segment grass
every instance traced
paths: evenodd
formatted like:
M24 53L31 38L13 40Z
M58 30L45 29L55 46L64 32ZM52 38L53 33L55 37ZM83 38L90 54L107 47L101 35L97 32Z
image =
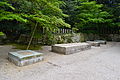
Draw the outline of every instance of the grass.
M27 46L28 45L22 44L10 44L12 45L16 48L13 49L17 49L26 50ZM42 49L41 46L42 45L30 45L29 50L38 50Z

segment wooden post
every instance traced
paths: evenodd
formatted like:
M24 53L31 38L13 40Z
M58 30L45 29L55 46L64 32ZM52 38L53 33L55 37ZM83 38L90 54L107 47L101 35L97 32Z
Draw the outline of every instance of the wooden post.
M36 24L32 33L30 40L26 49L28 50L30 46L33 39L34 34L36 30L38 22L36 22Z

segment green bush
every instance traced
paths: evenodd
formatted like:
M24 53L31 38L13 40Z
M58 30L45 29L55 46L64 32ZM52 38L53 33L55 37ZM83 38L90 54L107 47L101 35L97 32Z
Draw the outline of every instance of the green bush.
M2 32L0 32L0 36L4 36L5 34Z

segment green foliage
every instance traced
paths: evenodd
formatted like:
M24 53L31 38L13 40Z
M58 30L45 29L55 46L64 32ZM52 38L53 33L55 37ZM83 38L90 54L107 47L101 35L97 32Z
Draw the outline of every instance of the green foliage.
M98 5L99 4L103 4L103 6L102 10L107 11L109 14L114 15L110 18L113 20L111 25L107 25L110 26L112 26L116 28L118 26L119 26L120 19L119 15L120 17L120 0L97 0ZM89 0L92 1L97 1L95 0Z
M7 35L11 37L14 35L17 35L17 39L21 33L27 34L27 35L31 36L31 34L33 31L35 24L38 23L35 33L34 37L37 38L44 38L45 41L44 44L48 43L49 44L53 44L54 42L52 41L54 37L52 34L53 32L57 31L59 27L67 28L71 28L72 27L76 32L95 33L99 33L100 30L108 29L105 27L109 27L110 28L109 30L117 31L117 30L120 25L120 1L118 0L1 0L0 3L0 31L4 32ZM59 41L62 42L62 40ZM71 42L70 39L69 42ZM45 34L40 34L43 33Z
M5 9L1 9L0 12L0 21L5 20L16 20L22 22L27 22L27 20L23 18L18 14L14 14L13 12L10 12ZM6 2L0 2L0 7L7 7L13 9L11 10L15 10L15 8L8 3Z
M15 13L16 11L17 13L19 12L22 16L22 17L26 19L26 17L29 22L30 25L32 21L33 23L36 22L40 23L40 24L39 26L47 28L55 27L54 28L62 26L69 27L71 26L63 21L65 20L61 19L64 17L66 17L66 16L59 7L59 6L61 3L60 1L56 0L52 1L54 0L33 0L35 1L29 0L22 0L19 1L19 0L12 1L17 4L14 6L16 9Z
M15 8L8 3L6 2L0 2L0 7L5 8L3 7L8 7L12 9L13 10L15 10Z
M0 32L0 36L6 35L2 32Z
M7 20L12 20L10 21L15 20L22 22L26 22L28 21L17 14L14 14L14 13L1 10L0 11L0 21Z
M67 22L73 27L71 28L76 28L77 32L94 33L99 33L99 31L103 30L105 31L104 27L106 27L111 28L111 31L109 32L114 32L115 29L114 29L110 27L114 26L114 28L118 28L116 27L119 26L119 21L120 21L119 17L120 15L119 13L120 9L119 5L120 1L118 0L63 0L61 1L65 1L66 4L63 6L62 7L62 8L64 12L65 13L69 15L69 17L65 18L66 22ZM106 30L107 32L107 29Z
M77 25L79 29L80 25L82 27L83 26L84 27L88 27L85 25L90 25L90 23L96 23L94 24L104 23L108 23L112 22L112 19L109 19L110 15L111 16L108 12L104 11L101 10L101 9L103 5L99 4L98 3L97 5L95 1L90 1L92 2L82 2L80 6L76 6L76 7L78 11L78 13L76 17L78 22L77 24L76 22L76 27Z
M65 14L64 14L60 8L60 5L64 3L58 0L7 0L9 1L2 0L0 3L0 7L2 7L2 9L0 9L0 21L2 24L1 28L0 28L3 32L3 26L6 27L6 31L4 27L4 29L6 33L11 32L9 33L16 34L14 33L17 32L16 35L17 33L22 34L20 33L22 32L24 33L26 33L22 31L20 32L19 32L17 31L19 31L17 27L17 25L19 25L23 24L23 27L21 25L21 28L25 27L26 27L29 32L26 31L30 36L34 26L35 26L36 23L38 23L37 29L35 33L35 36L40 35L37 33L41 32L39 30L42 28L44 28L46 31L47 29L46 34L48 34L47 31L51 33L50 34L54 31L55 31L54 29L58 30L57 29L57 28L62 27L70 27L70 25L66 23L63 19L63 18L69 16ZM10 26L9 29L5 26L4 21L5 23L18 24L16 25ZM15 27L13 31L13 26L16 26L16 28ZM16 29L16 31L14 30Z
M7 36L6 38L6 36L3 32L0 32L0 44L5 44Z

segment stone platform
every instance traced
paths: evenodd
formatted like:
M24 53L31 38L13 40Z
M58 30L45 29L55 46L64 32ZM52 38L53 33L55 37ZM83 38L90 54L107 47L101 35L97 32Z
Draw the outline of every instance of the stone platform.
M101 44L106 44L108 43L104 40L94 40L95 42L99 42Z
M92 46L87 43L70 43L68 44L56 44L52 46L52 51L55 52L67 55L70 54L75 53L85 50L92 48L90 47Z
M92 46L99 47L100 46L100 42L94 41L85 41Z
M23 66L35 63L43 60L43 53L39 53L31 50L23 50L15 52L10 52L8 53L8 57L9 61L13 62L14 64L21 67L22 66Z

